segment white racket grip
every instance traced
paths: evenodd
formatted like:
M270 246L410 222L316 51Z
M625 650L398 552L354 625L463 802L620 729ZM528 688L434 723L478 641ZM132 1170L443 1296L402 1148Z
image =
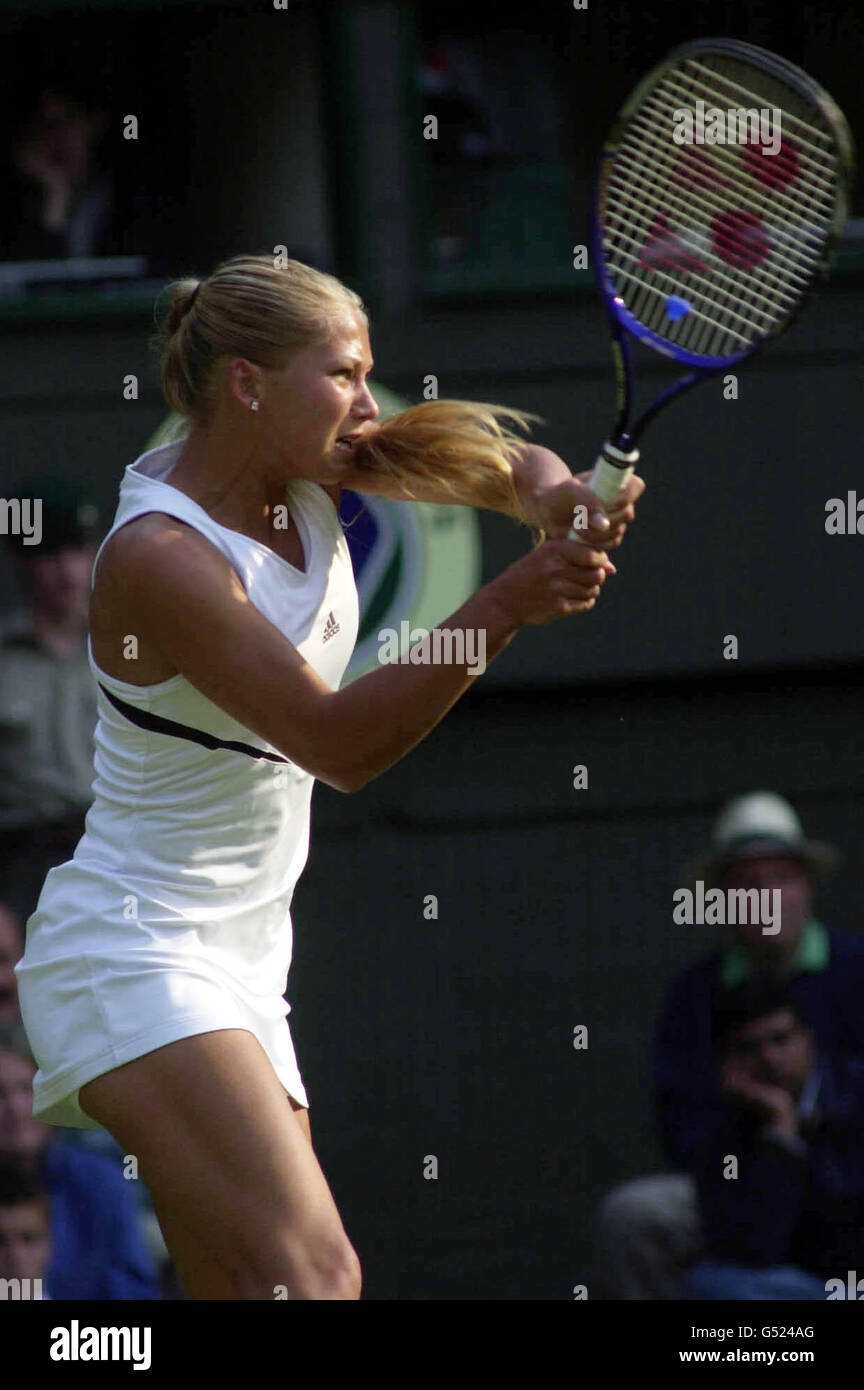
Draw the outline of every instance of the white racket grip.
M588 486L604 504L613 502L632 476L639 459L638 448L626 453L607 442L596 461ZM580 533L574 527L569 534L570 539L581 539Z

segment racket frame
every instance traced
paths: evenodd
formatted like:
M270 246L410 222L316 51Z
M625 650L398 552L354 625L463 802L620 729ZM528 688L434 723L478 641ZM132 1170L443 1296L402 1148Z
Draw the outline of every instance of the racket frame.
M595 463L589 486L604 503L611 503L630 478L640 457L636 444L648 425L669 403L702 382L752 356L791 325L817 283L827 275L848 214L848 195L855 164L854 144L845 116L827 92L797 66L769 51L736 39L696 39L676 47L637 84L623 104L603 146L595 187L589 231L596 287L603 301L609 327L616 372L617 416L614 428ZM766 333L740 351L722 357L701 355L676 345L643 324L629 311L612 279L604 254L602 213L608 181L627 128L649 94L659 84L665 72L688 55L718 53L754 63L818 108L833 136L838 157L837 192L829 231L807 283L785 316ZM631 337L691 370L663 391L631 425L634 393ZM574 529L570 537L579 538Z

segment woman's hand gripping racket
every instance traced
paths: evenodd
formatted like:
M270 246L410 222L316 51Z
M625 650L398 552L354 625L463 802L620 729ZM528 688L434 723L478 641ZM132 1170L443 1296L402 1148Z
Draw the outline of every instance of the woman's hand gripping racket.
M625 104L603 149L592 221L593 260L596 282L606 304L617 376L618 417L587 484L604 505L612 503L639 461L638 443L646 427L666 405L703 380L742 361L790 325L818 276L827 270L847 215L847 194L853 168L853 145L846 119L827 93L791 63L757 47L731 40L699 40L676 49L641 82ZM633 422L633 375L628 334L689 369Z

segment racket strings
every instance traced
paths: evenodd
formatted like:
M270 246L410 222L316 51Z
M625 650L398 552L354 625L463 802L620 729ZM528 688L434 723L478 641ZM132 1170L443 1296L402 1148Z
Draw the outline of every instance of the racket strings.
M739 288L734 279L720 269L715 257L715 265L711 267L713 273L715 284L707 281L701 276L697 277L704 287L705 293L699 299L710 308L725 310L723 317L725 326L731 329L733 325L747 328L743 322L740 310L743 302ZM699 346L703 345L705 336L704 332L705 327L718 328L718 319L711 314L702 316L701 321L693 320L686 326L689 330L691 339L697 326L702 330L699 334ZM794 304L795 292L790 293L790 286L780 277L773 275L774 288L782 290L780 306L773 306L782 310L790 303ZM768 296L756 292L759 302L752 307L762 310L756 321L756 327L764 330L770 323L770 316L766 324L764 313ZM693 200L701 203L703 215L708 209L716 214L718 210L718 199L704 198ZM788 260L785 268L786 280L798 281L803 284L803 277L796 275L793 265L789 265ZM664 190L667 194L666 203L672 202L673 207L687 209L682 199L674 196L670 199L671 188ZM677 162L671 156L662 161L668 169ZM663 275L662 282L665 290L672 282L668 275ZM717 285L718 277L723 291L722 298L717 296ZM693 279L695 273L693 265L689 265L689 279ZM665 307L665 303L656 306L663 311ZM637 171L631 168L631 178ZM752 319L749 331L752 336ZM679 333L674 336L683 337L683 333ZM693 221L692 212L688 220ZM763 279L767 278L763 270ZM769 314L771 306L768 302ZM644 310L644 295L642 306ZM640 192L645 193L644 187ZM732 317L729 316L732 309Z
M694 273L688 277L688 299L691 303L690 317L698 318L700 322L726 333L743 346L753 341L754 334L768 331L776 317L773 304L770 313L763 311L761 321L757 322L752 313L741 312L731 303L721 303L714 286L705 278ZM632 306L632 312L648 327L652 326L643 315L650 307L652 295L659 297L661 310L664 316L668 296L681 289L680 276L676 278L672 273L658 269L652 272L663 283L662 287L647 285L635 269L630 271L623 264L617 264L616 272L636 286L642 297L639 303ZM628 240L635 249L635 253L628 253L619 246L617 250L620 258L638 269L640 261L638 253L643 243L621 232L622 238ZM721 323L710 315L719 312L724 313L725 321ZM704 285L708 288L703 292L694 287L694 282ZM667 336L671 337L676 325L671 325ZM739 322L737 330L730 319ZM741 301L745 310L749 307L745 301Z
M789 133L791 127L796 158L809 174L811 187L822 187L832 197L837 163L834 135L819 109L806 101L801 95L760 69L757 74L761 90L746 87L730 75L730 60L714 54L714 68L695 58L668 73L669 91L674 94L676 85L682 86L681 96L704 100L705 105L737 111L742 108L733 105L734 99L742 97L755 104L746 109L778 111L780 118L780 138ZM719 158L737 166L738 158L734 147L719 145L712 147ZM786 195L774 184L771 191ZM740 70L740 63L732 63L734 70ZM795 203L790 199L790 210L795 211ZM816 117L823 123L816 124Z
M710 248L703 230L695 248L684 244L682 250L711 270L712 280L708 281L691 266L687 280L698 279L717 308L734 306L739 323L749 309L762 310L750 323L755 331L764 331L773 318L781 317L803 288L817 263L825 229L809 229L810 247L797 236L790 242L791 258L784 248L775 228L772 262L762 266L758 284L749 283ZM638 163L622 154L627 176L616 181L624 206L617 230L627 237L627 228L638 224L647 237L658 220L670 211L679 213L693 226L695 212L700 212L706 225L721 214L741 207L741 194L737 200L703 192L692 196L689 205L665 179L658 187L658 168L648 169L646 156L651 156L651 147L637 137L634 142ZM678 166L671 152L662 164L670 172ZM635 197L629 196L628 178ZM645 178L649 172L655 175L654 179ZM717 288L725 291L721 299Z
M760 288L742 287L740 279L725 268L723 261L704 246L691 247L675 233L673 254L703 261L713 274L711 279L691 267L684 275L680 269L673 275L658 265L646 272L641 268L646 245L660 217L664 217L672 200L657 197L655 187L638 174L638 166L634 166L629 184L619 187L620 209L607 209L607 229L615 238L603 237L609 266L628 278L640 291L638 303L628 305L637 318L653 331L663 331L670 340L681 341L697 350L694 341L698 325L710 324L711 329L727 330L737 346L744 346L779 322L799 295L789 284L794 273L790 269L784 279L772 274L764 276ZM695 306L682 324L669 324L666 314L667 295L681 290L685 279L687 300L703 306L702 312Z
M754 201L779 207L792 218L799 214L801 195L809 197L811 201L822 204L829 211L833 209L836 187L833 166L824 160L820 165L800 159L796 144L796 157L806 178L799 183L797 177L795 196L785 190L778 180L760 187L756 180L751 178L742 165L739 147L719 144L699 147L703 150L711 149L704 157L715 165L718 177L747 191ZM656 96L646 100L646 113L656 100ZM672 114L664 110L662 114L664 121ZM692 94L682 92L677 100ZM684 147L676 145L673 149L678 152ZM774 155L763 158L778 158Z
M631 311L645 326L671 339L676 325L668 332L661 321L665 314L665 308L669 295L680 289L680 282L667 272L658 272L658 278L665 283L665 288L647 287L638 276L619 266L616 274L632 284L642 297L635 296ZM727 321L721 322L711 314L717 309L715 302L697 294L693 298L701 298L706 305L706 309L692 308L688 317L697 321L703 329L711 330L725 342L745 348L753 342L752 324L742 319L749 331L745 333L736 331ZM652 295L659 297L652 305L651 299ZM720 310L728 314L724 305ZM695 349L692 342L687 345ZM691 326L691 340L694 333ZM711 336L703 333L703 337Z
M647 274L641 269L646 240L655 224L647 219L644 200L624 209L620 218L611 217L609 226L616 238L614 245L605 240L609 265L620 275L625 276L638 292L638 301L628 306L646 327L663 332L672 340L687 339L695 350L694 337L699 324L727 330L737 346L743 346L752 341L755 335L768 331L782 315L787 305L795 300L795 294L787 294L781 299L759 294L759 303L753 303L754 295L742 295L735 279L721 272L722 286L691 268L684 275L679 268L673 274L659 266L652 267ZM693 307L684 324L669 324L666 314L668 294L682 291L682 282L685 278L687 299ZM644 234L640 239L632 236L628 228L637 229L641 226ZM723 315L722 323L713 315Z
M740 206L734 199L724 199L708 194L694 195L689 203L670 189L664 189L664 207L679 211L685 217L692 212L694 207L705 216L706 221ZM782 277L767 266L762 276L766 284L775 283L781 293L788 288L788 282L797 280L804 284L808 279L806 273L799 274L796 262L787 255L783 245L787 229L783 225L768 227L767 231L774 232L777 258L784 268ZM643 182L640 166L621 151L617 162L629 171L630 179L634 186ZM807 249L801 246L800 236L805 235L819 239L820 248L824 230L829 224L827 220L822 227L812 226L803 231L789 243L793 250L799 249L803 253ZM729 279L721 261L717 268L718 274L724 278ZM760 295L767 303L771 302L770 295ZM754 288L750 292L759 296L761 292ZM622 187L622 192L626 197L626 190Z
M718 100L717 84L725 84L728 89L727 96L736 95L751 103L774 107L781 111L783 127L791 125L796 132L796 143L801 143L815 151L814 165L821 168L826 155L831 155L833 148L833 135L824 127L814 124L812 107L800 99L792 90L772 81L767 74L760 74L763 90L757 91L744 86L729 74L728 65L719 57L714 68L697 59L689 59L683 68L673 70L670 77L701 81L711 91L712 104ZM796 115L795 106L804 114Z
M712 64L691 57L667 72L638 109L608 167L600 205L604 252L613 280L629 310L644 326L673 344L703 355L726 356L775 330L788 318L821 263L836 215L839 164L833 132L814 123L821 113L779 80L739 61L712 54ZM724 110L770 106L780 112L780 149L774 157L762 154L763 141L749 141L753 160L765 159L763 183L748 167L741 145L700 146L694 162L672 138L675 112L701 98L707 108ZM687 312L675 322L667 312L670 294L686 298ZM738 80L745 73L760 89Z
M823 190L826 200L831 202L836 181L831 175L834 169L833 142L829 134L811 123L795 120L793 124L806 129L808 136L821 136L825 143L823 147L815 146L796 130L794 137L794 150L797 163L808 176L807 182L812 191ZM681 109L681 102L703 100L706 107L717 106L721 100L729 100L728 94L700 85L686 74L676 73L671 75L665 95L678 103L675 109ZM719 144L711 147L719 162L735 173L740 173L738 147ZM781 185L774 182L767 191L780 197L792 213L797 209L796 201L785 192ZM781 151L784 136L788 135L788 128L793 115L787 107L777 107L780 117L780 133ZM646 98L646 107L658 99L659 91ZM764 156L772 160L779 156ZM742 108L728 107L736 111Z
M794 301L809 280L814 256L818 259L828 222L821 228L809 228L805 234L813 238L818 244L809 254L798 235L790 244L790 249L798 254L797 259L790 258L783 246L786 230L783 226L770 226L766 229L772 234L776 254L775 259L783 270L782 276L769 265L764 268L759 286L751 285L747 292L748 298L762 302L768 315L783 309L790 301ZM644 166L633 159L622 148L616 164L625 171L634 189L640 191L644 202L627 203L627 221L612 212L609 223L622 222L618 230L626 239L628 229L640 223L639 230L648 236L658 213L656 208L649 207L643 173ZM690 203L669 188L664 188L663 209L670 209L692 223L694 207L702 213L706 222L739 205L732 201L721 199L708 193L694 195ZM731 293L739 294L739 283L726 269L719 256L713 269L713 283L727 286ZM613 173L612 185L620 188L621 199L628 199L626 181ZM703 233L692 248L694 256L706 250ZM642 143L637 138L634 142L638 151ZM772 288L777 292L773 297L767 291ZM688 246L685 232L683 245Z

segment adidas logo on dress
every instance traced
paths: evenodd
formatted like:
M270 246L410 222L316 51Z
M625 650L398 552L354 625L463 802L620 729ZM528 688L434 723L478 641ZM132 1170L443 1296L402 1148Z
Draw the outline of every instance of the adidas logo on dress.
M326 643L330 638L337 634L340 630L340 626L334 617L333 611L331 609L326 621L322 641Z

